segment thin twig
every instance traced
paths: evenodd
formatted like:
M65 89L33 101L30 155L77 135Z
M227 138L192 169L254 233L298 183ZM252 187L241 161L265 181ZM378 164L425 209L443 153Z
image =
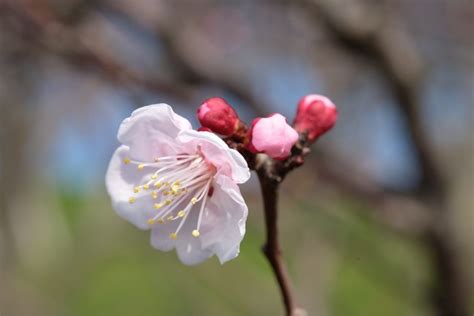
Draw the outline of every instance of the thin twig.
M263 169L258 173L263 197L265 221L266 227L266 242L262 248L262 249L272 268L279 286L287 315L294 315L294 313L297 309L291 286L289 277L284 263L282 259L278 235L277 221L278 217L277 203L279 183L275 181L270 180Z
M305 310L297 307L289 276L284 262L282 257L279 240L277 223L278 221L278 194L279 186L289 171L302 165L304 161L304 157L309 151L306 144L304 135L300 140L293 148L291 155L284 161L280 161L274 160L265 155L247 155L246 150L241 150L249 163L249 167L257 172L261 188L263 200L266 234L266 241L262 248L262 250L270 264L275 275L281 293L287 316L298 316L307 315Z

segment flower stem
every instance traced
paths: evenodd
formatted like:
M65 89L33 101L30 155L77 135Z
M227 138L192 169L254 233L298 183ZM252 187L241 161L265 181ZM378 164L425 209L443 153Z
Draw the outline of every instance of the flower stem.
M303 310L297 308L296 305L288 273L282 258L278 236L277 220L278 216L277 206L279 182L272 179L266 176L265 172L258 172L263 198L264 209L266 229L266 242L262 249L273 270L280 289L287 316L296 316L298 312Z

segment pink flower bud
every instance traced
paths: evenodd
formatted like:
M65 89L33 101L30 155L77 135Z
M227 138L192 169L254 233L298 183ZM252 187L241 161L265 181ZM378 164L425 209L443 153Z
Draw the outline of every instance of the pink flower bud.
M275 159L285 159L290 155L291 149L298 140L298 134L291 126L287 124L285 117L277 113L265 118L257 118L253 120L250 132L250 138L249 149L254 153L264 153Z
M230 136L234 134L237 130L239 126L239 118L237 114L233 108L223 99L218 97L214 97L206 100L203 103L197 110L197 116L199 121L203 127L207 128L213 132L219 134L226 136Z
M336 122L338 114L337 109L330 99L321 95L312 94L314 95L308 95L304 97L299 101L296 115L293 126L299 133L308 133L307 135L309 142L314 142L319 136L323 134L334 126Z

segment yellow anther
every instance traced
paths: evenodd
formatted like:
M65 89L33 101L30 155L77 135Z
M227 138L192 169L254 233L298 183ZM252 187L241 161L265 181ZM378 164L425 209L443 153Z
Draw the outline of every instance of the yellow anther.
M144 164L140 164L137 166L138 170L144 170L142 169L146 166Z
M195 237L199 237L200 236L200 232L197 230L193 230L192 232L192 236Z
M176 233L172 233L168 236L172 239L177 239L177 234Z
M163 194L165 196L169 195L171 192L169 191L164 191Z
M136 201L135 197L130 197L129 199L129 203L132 204Z
M161 182L157 182L153 185L157 188L161 188L162 184Z
M135 186L137 187L134 187L133 191L135 192L133 193L138 193L140 191L140 187L139 186Z
M174 185L180 186L181 182L178 180L174 182Z
M184 217L185 213L185 212L186 211L182 210L178 212L177 215L179 217Z
M153 191L152 194L151 193L153 199L157 199L158 197L158 192L157 191Z
M165 182L164 184L165 186L169 186L171 184L169 182Z
M155 180L156 179L159 177L155 174L154 173L151 177L151 179Z
M143 189L146 190L150 189L149 188L149 186L150 185L147 184L143 185Z
M164 220L161 218L156 221L160 224L164 224Z
M163 204L161 203L155 203L154 206L155 209L159 209L163 207Z
M153 218L149 219L148 218L148 223L149 225L153 225L155 221L154 220Z
M165 205L170 205L173 201L170 199L166 199L168 200L165 200L164 204L165 202Z
M125 163L123 164L129 164L131 162L129 158L124 158L123 162Z
M197 203L198 201L196 197L193 197L191 200L191 202L193 205Z
M170 214L167 218L168 221L170 221L174 219L175 218L171 215Z
M173 194L177 194L179 192L180 188L180 186L176 184L174 184L171 186L171 190Z

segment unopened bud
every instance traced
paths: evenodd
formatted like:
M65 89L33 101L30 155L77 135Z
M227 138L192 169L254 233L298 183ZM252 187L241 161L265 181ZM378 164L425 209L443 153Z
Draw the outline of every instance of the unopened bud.
M280 114L274 114L265 118L256 118L252 123L250 131L250 137L249 150L255 153L264 153L275 159L281 160L286 158L290 155L292 147L298 140L298 133L286 122L286 118Z
M232 136L238 129L240 120L234 109L223 99L218 97L216 97L205 100L197 110L197 116L199 121L203 127L208 129L215 133L225 136Z
M308 141L313 142L321 135L325 133L335 125L338 114L337 108L331 100L323 96L314 94L312 95L308 95L304 97L299 101L296 115L293 126L299 133L307 133Z

